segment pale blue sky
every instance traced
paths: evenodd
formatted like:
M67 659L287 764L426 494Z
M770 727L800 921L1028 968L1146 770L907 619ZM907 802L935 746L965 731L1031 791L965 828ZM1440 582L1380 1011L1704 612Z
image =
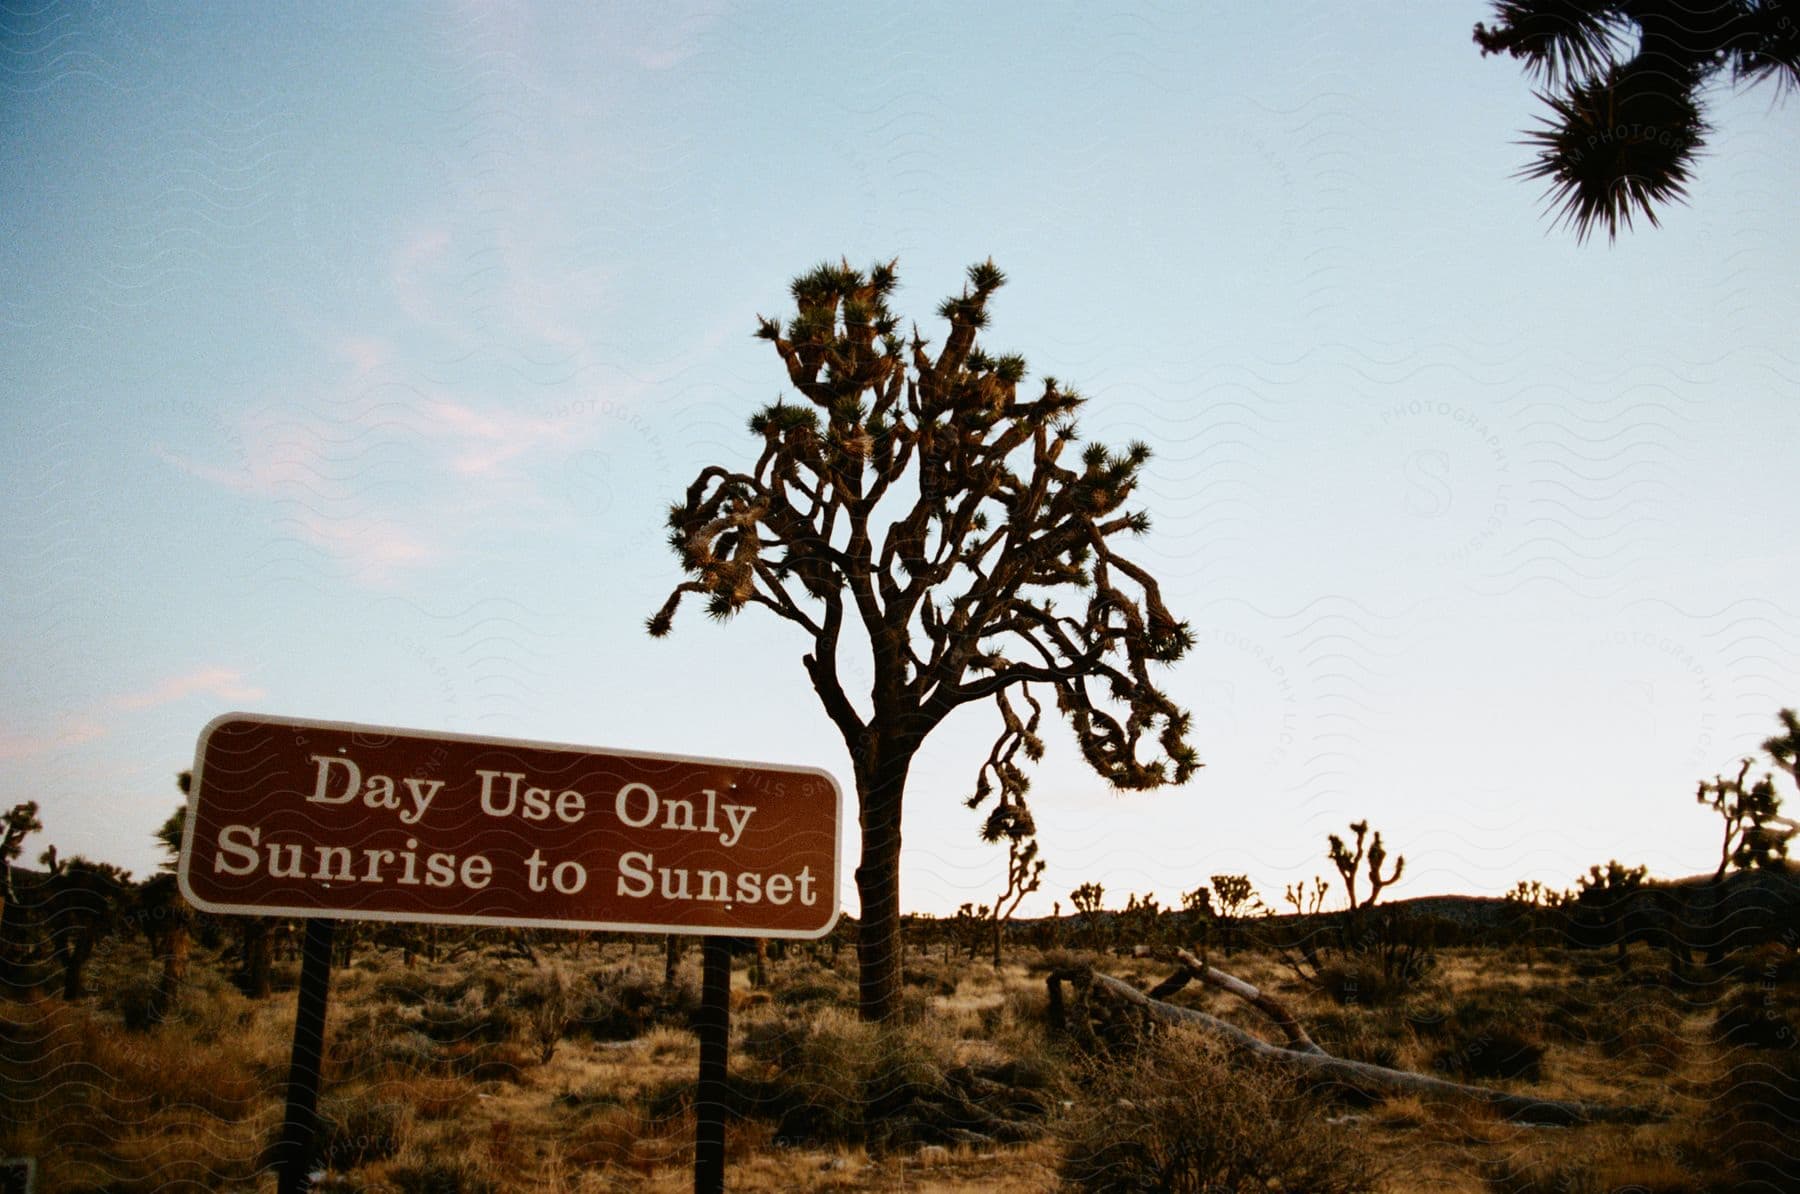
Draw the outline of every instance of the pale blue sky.
M1173 899L1214 872L1247 871L1267 895L1323 869L1324 834L1365 815L1412 861L1394 896L1560 883L1609 856L1676 874L1710 868L1718 837L1692 787L1760 742L1800 694L1800 563L1785 542L1796 503L1798 260L1791 213L1800 107L1721 89L1691 204L1608 245L1549 230L1516 140L1537 109L1515 64L1481 57L1468 36L1485 4L815 9L720 5L600 10L579 6L313 8L276 18L261 6L7 6L0 16L0 451L6 791L44 804L45 841L145 870L201 725L226 709L824 766L848 783L848 760L802 677L796 635L753 614L722 630L692 616L655 644L640 627L678 577L661 516L703 463L752 459L743 419L783 389L753 316L783 311L787 278L825 257L900 258L899 308L925 327L968 263L991 255L1009 274L987 340L1090 394L1085 432L1156 448L1144 495L1156 526L1140 550L1201 640L1167 685L1192 710L1205 769L1186 789L1114 796L1055 737L1033 789L1049 874L1033 913L1085 880ZM972 713L933 740L908 796L905 902L938 913L993 897L1004 865L961 804L991 727Z

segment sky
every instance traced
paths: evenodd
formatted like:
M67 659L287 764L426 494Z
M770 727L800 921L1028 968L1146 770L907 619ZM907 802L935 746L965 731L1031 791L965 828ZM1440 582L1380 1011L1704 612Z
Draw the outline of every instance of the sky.
M1716 865L1720 826L1693 789L1755 749L1800 698L1800 556L1790 548L1800 436L1800 259L1789 200L1800 182L1800 106L1766 88L1708 93L1714 132L1685 204L1609 243L1554 228L1518 140L1540 108L1517 63L1480 56L1469 35L1484 3L800 8L732 5L80 5L0 2L0 712L1 803L38 800L47 844L148 872L201 726L226 710L828 768L848 788L849 758L802 674L800 632L753 611L722 627L692 615L654 642L642 623L681 578L662 519L702 466L754 460L746 417L783 392L785 374L754 320L788 312L787 280L822 260L899 260L895 309L938 337L937 303L989 256L1008 273L983 342L1087 393L1084 436L1153 446L1140 497L1154 528L1134 549L1198 639L1163 685L1192 715L1204 769L1183 788L1114 793L1055 729L1031 789L1047 872L1020 914L1046 914L1083 881L1171 902L1215 873L1246 873L1273 904L1287 884L1330 873L1325 835L1366 817L1408 865L1384 897L1501 893L1526 878L1560 887L1609 858L1680 876ZM973 709L944 724L912 771L905 822L903 904L939 915L998 894L1006 862L962 804L997 723Z

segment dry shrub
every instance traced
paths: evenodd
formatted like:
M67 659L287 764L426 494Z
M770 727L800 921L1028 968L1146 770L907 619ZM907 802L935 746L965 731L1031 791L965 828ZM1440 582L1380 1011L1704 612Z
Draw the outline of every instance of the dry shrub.
M359 1009L328 1032L326 1073L332 1079L338 1081L364 1080L395 1074L406 1075L430 1072L440 1065L438 1047L431 1037L397 1016L390 1006L376 1005Z
M1004 1021L1020 1025L1042 1027L1048 1024L1048 992L1042 984L1035 984L1029 987L1008 990L1003 1003Z
M470 985L451 999L429 1001L421 1006L421 1028L433 1040L444 1043L459 1044L482 1040L493 1042L509 1040L519 1034L524 1022L516 1009L507 1005L481 985Z
M273 1092L264 1090L248 1060L240 1053L217 1044L199 1048L176 1032L164 1032L130 1041L98 1034L88 1039L89 1060L103 1075L113 1100L124 1107L147 1100L150 1106L200 1110L219 1119L236 1120L246 1115L260 1099Z
M954 970L928 962L923 965L904 967L902 975L903 986L941 996L954 996L957 990L957 980Z
M1509 1079L1537 1082L1542 1079L1542 1063L1546 1050L1542 1042L1509 1026L1498 1025L1462 1037L1439 1050L1433 1057L1433 1067L1472 1080Z
M1090 1075L1089 1092L1079 1109L1057 1125L1063 1145L1062 1177L1077 1189L1108 1192L1167 1191L1176 1194L1265 1194L1268 1190L1306 1191L1310 1194L1356 1194L1375 1190L1379 1172L1373 1156L1341 1128L1327 1121L1326 1104L1286 1077L1229 1052L1221 1043L1196 1031L1181 1028L1147 1045L1129 1065L1103 1065Z
M784 1102L777 1110L777 1137L788 1143L856 1141L862 1138L864 1082L874 1065L880 1030L857 1019L853 1012L828 1007L808 1017L786 1016L753 1026L744 1033L743 1051L773 1068Z
M693 1027L700 1005L700 990L691 977L683 977L672 989L640 970L625 968L591 973L591 989L579 995L571 994L569 1030L580 1032L598 1041L632 1040L657 1023L681 1027Z
M522 1014L522 1025L527 1042L537 1050L539 1063L549 1063L572 1021L571 988L567 973L557 965L542 965L531 979L517 988L512 998Z
M1740 987L1722 999L1713 1023L1713 1039L1722 1048L1746 1048L1770 1050L1792 1049L1797 1042L1793 1011L1772 987Z
M1668 1159L1624 1159L1596 1161L1581 1157L1538 1157L1512 1156L1486 1163L1482 1172L1494 1194L1674 1194L1697 1194L1693 1176Z
M496 1194L503 1188L488 1166L473 1157L462 1156L453 1158L434 1158L396 1166L387 1170L387 1181L402 1194Z
M1739 952L1730 957L1722 968L1747 983L1788 984L1800 982L1800 953L1790 945L1769 942Z
M584 1110L578 1123L559 1135L559 1145L563 1159L578 1169L595 1169L608 1167L635 1169L641 1166L643 1147L656 1128L641 1112L628 1107L613 1105Z
M456 1077L418 1076L382 1083L376 1088L383 1099L411 1108L418 1118L426 1120L441 1120L455 1117L477 1098L477 1092L470 1084Z
M744 1037L745 1053L766 1066L767 1078L734 1080L734 1101L744 1113L775 1119L777 1141L790 1147L861 1143L876 1151L980 1138L1019 1140L1039 1135L1047 1100L1016 1089L1038 1079L1032 1065L963 1067L953 1064L956 1042L947 1037L943 1023L877 1026L860 1022L851 1011L827 1008L814 1017L787 1016L750 1027Z
M1339 964L1325 966L1318 972L1318 984L1333 1001L1341 1006L1383 1006L1403 997L1417 986L1423 976L1409 973L1390 974L1376 961L1356 957Z
M467 1041L442 1047L441 1057L452 1071L476 1082L501 1081L520 1082L526 1070L536 1063L536 1055L518 1043L511 1041Z
M934 1100L948 1085L940 1051L925 1033L902 1027L886 1029L875 1034L863 1073L864 1139L874 1151L920 1143L941 1143L929 1134L922 1135L913 1111L917 1105Z
M102 1190L109 1194L165 1194L170 1191L238 1190L255 1188L255 1141L241 1138L242 1132L221 1132L218 1121L189 1113L169 1113L107 1142L106 1150L89 1164L56 1165L61 1179L53 1184L40 1172L41 1189Z
M654 1027L638 1038L637 1046L649 1060L661 1063L696 1061L698 1054L698 1040L693 1032L664 1026Z
M99 988L98 1008L118 1016L126 1029L132 1032L149 1032L165 1025L181 1026L196 1042L208 1044L233 1037L254 1018L257 1005L251 1003L216 970L196 965L190 969L186 981L176 989L173 999L164 1004L159 975L148 968L127 974L111 985Z
M1541 1020L1526 1006L1502 993L1489 991L1471 994L1445 1014L1436 1007L1418 1009L1409 1018L1415 1032L1439 1042L1431 1060L1433 1068L1471 1080L1510 1079L1536 1081L1542 1079L1542 1062L1547 1050L1540 1036Z
M1712 1085L1702 1118L1704 1151L1722 1170L1739 1175L1737 1190L1774 1193L1791 1189L1800 1169L1800 1065L1800 1051L1793 1032L1794 994L1771 988L1750 988L1737 992L1722 1004L1712 1030L1723 1051L1723 1071Z
M1326 1051L1343 1058L1391 1068L1406 1068L1406 1054L1414 1044L1412 1032L1405 1020L1394 1017L1376 1016L1364 1011L1327 1012L1307 1018L1308 1031Z
M200 1112L216 1120L235 1121L245 1117L266 1094L244 1040L199 1046L182 1026L172 1024L144 1033L125 1035L81 1009L59 1003L39 1002L19 1006L0 1026L6 1048L0 1051L0 1094L27 1119L51 1114L65 1101L78 1102L89 1125L131 1125L164 1111Z
M773 993L774 1002L783 1006L808 1006L816 1004L842 1005L851 1001L853 988L834 972L818 967L809 967L785 977Z
M318 1106L319 1128L318 1158L332 1169L351 1169L394 1156L406 1145L412 1132L413 1110L393 1097L380 1097L370 1090L348 1093L334 1093L321 1099Z
M1679 1030L1684 1010L1680 999L1665 987L1618 984L1578 984L1556 992L1548 1001L1545 1028L1571 1042L1596 1045L1606 1057L1636 1061L1657 1074L1674 1072L1686 1055L1688 1043Z
M421 970L402 970L382 977L374 986L373 993L376 998L407 1006L417 1006L422 1005L438 997L437 986L429 975Z

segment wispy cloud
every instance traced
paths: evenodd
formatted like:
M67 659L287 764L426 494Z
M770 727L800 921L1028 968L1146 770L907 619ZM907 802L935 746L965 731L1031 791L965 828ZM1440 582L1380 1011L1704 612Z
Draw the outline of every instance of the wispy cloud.
M242 412L224 428L222 448L206 456L160 444L154 450L164 462L205 483L272 503L272 525L282 534L326 553L356 583L388 589L410 571L454 558L464 533L480 517L504 519L527 512L537 521L555 500L542 478L562 476L569 461L597 446L626 403L614 392L603 398L590 389L557 402L516 403L468 398L447 387L403 377L390 346L373 336L341 337L328 351L339 363L336 377L309 397L264 404Z
M442 552L399 522L378 517L327 518L309 511L298 518L297 525L307 541L331 554L348 566L355 581L381 588L392 586L404 570L434 561Z
M55 724L35 730L0 734L0 761L12 761L44 755L109 737L121 715L143 712L202 696L216 702L238 704L261 700L266 691L247 682L240 670L218 665L206 665L156 680L141 688L105 695L92 702L85 711L66 713Z
M13 761L32 757L71 747L103 737L108 733L107 727L92 719L76 716L67 719L57 727L36 733L0 733L0 761Z
M207 666L188 672L168 677L143 690L118 695L110 699L111 707L122 710L144 710L174 703L196 695L204 695L221 701L242 702L260 700L265 694L263 689L246 683L239 670L218 666Z

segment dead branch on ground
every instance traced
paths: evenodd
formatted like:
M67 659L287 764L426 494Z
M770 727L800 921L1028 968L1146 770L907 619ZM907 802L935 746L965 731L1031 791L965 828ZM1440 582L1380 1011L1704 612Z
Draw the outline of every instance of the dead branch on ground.
M1240 1051L1290 1070L1309 1082L1373 1099L1399 1094L1478 1103L1513 1121L1561 1126L1595 1122L1645 1122L1662 1117L1655 1109L1546 1098L1508 1092L1337 1057L1318 1046L1283 1002L1256 986L1211 966L1184 949L1176 951L1181 970L1147 993L1119 979L1087 968L1054 970L1047 979L1051 1023L1088 1048L1097 1050L1138 1040L1160 1027L1191 1026L1222 1038ZM1287 1044L1274 1044L1208 1013L1166 1002L1166 998L1194 979L1230 993L1255 1008L1281 1031ZM1072 993L1064 998L1065 982Z

